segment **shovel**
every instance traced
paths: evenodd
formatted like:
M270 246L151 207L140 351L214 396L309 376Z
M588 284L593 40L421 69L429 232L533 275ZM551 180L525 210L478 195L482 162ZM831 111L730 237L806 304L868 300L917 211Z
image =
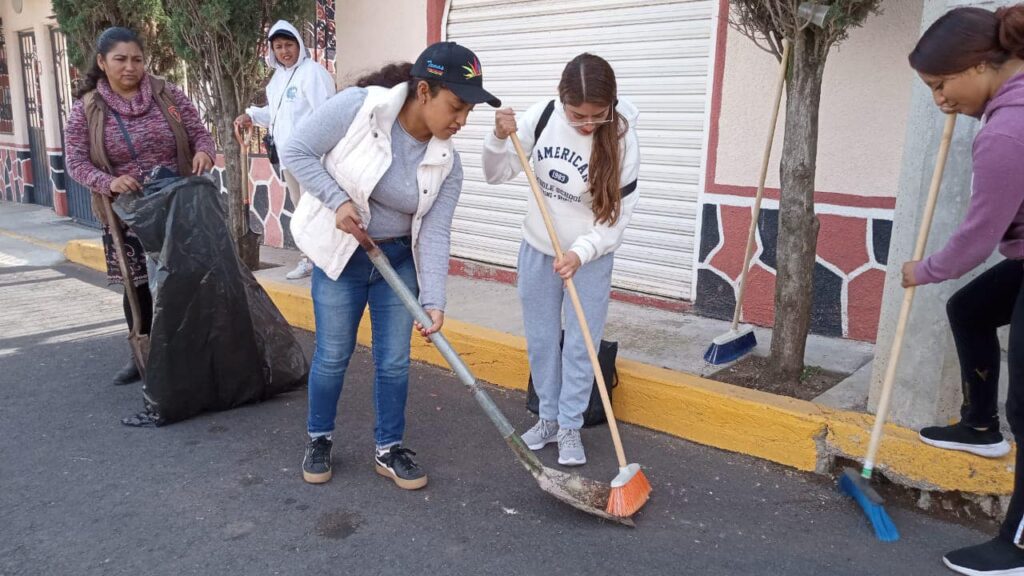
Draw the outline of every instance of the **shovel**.
M247 220L247 224L245 235L246 237L257 236L262 236L264 232L264 225L252 212L250 208L250 200L251 196L249 186L249 175L250 171L249 160L249 153L251 145L252 133L252 128L245 129L244 137L241 128L237 123L234 127L234 136L240 147L240 182L243 199L243 205Z
M545 467L523 441L441 332L434 332L429 338L464 385L468 387L480 406L490 419L522 465L533 475L541 489L563 502L592 515L629 526L635 526L630 518L613 516L605 511L610 495L610 486L586 478ZM417 299L394 270L386 256L357 224L349 219L350 229L356 230L353 234L384 279L400 298L407 309L422 326L431 326L433 321L419 303Z
M125 293L128 299L133 321L128 337L134 361L143 380L146 380L146 364L150 347L150 337L141 333L141 308L131 271L128 265L122 232L122 223L113 210L109 196L101 195L114 246L115 253L122 276Z

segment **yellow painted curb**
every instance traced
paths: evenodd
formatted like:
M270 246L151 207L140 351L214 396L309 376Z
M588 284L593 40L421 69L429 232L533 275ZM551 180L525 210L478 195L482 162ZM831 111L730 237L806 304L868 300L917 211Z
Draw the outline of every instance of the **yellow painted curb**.
M74 240L67 243L64 248L63 252L66 258L70 261L99 271L106 272L106 262L101 241L97 239L92 239L88 240Z
M808 402L725 384L628 360L618 361L620 382L614 394L614 408L619 419L709 446L762 458L805 471L829 472L835 456L860 460L865 453L874 417L863 414L830 409ZM1002 495L1012 493L1014 454L995 460L935 448L922 444L914 431L889 424L880 454L878 471L899 484L927 490L952 491L982 495ZM523 391L529 378L525 339L453 319L446 319L444 333L477 378L493 384ZM261 279L261 283L290 324L309 331L315 329L311 298L307 288ZM65 251L69 260L100 270L106 267L99 241L77 241L69 243ZM414 336L412 342L412 359L447 368L447 364L433 346ZM371 330L368 316L361 325L358 342L368 347Z
M6 230L0 229L0 235L48 249L56 251L61 251L63 247L61 244L48 241Z
M614 408L618 419L713 447L758 457L805 471L829 472L835 456L859 460L864 456L874 418L868 415L831 409L813 403L734 386L628 360L618 360L620 383L614 395ZM994 460L933 448L920 442L915 431L889 425L881 450L879 471L894 482L921 489L988 495L1010 494L1013 486L1013 455ZM444 333L477 378L503 387L524 390L529 376L524 338L447 318ZM262 284L287 317L295 325L312 331L312 303L307 289L266 280ZM413 336L412 359L447 368L447 364L434 347ZM364 347L370 345L369 322L362 322L358 340Z

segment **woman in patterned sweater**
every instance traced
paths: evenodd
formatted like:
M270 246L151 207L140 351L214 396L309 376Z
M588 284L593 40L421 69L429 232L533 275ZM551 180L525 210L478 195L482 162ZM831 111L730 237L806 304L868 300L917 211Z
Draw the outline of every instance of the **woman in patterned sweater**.
M109 226L97 197L141 191L146 175L155 169L163 168L182 176L201 173L212 168L216 152L213 139L201 121L198 112L181 89L146 73L142 41L134 32L124 28L115 27L106 29L98 38L94 63L76 92L76 99L68 121L66 137L66 164L70 176L93 191L93 210L103 225L103 244L106 257L109 283L117 285L123 282L114 251ZM142 311L141 332L148 335L152 319L152 296L149 290L145 254L137 237L122 223L128 263L138 293ZM126 384L139 380L140 376L134 362L130 360L114 379L114 384ZM124 311L130 329L134 322L125 296Z

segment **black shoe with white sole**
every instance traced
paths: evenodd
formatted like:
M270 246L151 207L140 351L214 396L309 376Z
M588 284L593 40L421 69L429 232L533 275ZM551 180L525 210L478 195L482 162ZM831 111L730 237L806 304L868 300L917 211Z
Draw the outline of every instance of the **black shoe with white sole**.
M963 451L989 458L999 458L1009 453L1010 445L995 426L988 430L979 430L959 422L948 426L923 428L919 433L920 439L926 444L940 448Z
M318 484L328 482L332 476L332 464L331 460L332 442L325 436L321 436L311 440L306 446L303 464L303 475L304 479L307 483Z
M375 454L375 471L382 476L392 479L401 489L414 490L427 486L427 476L419 466L412 458L415 454L412 450L394 444L385 454Z
M945 565L955 572L969 576L1024 576L1024 551L1011 542L997 538L985 543L956 550L947 554L942 558Z

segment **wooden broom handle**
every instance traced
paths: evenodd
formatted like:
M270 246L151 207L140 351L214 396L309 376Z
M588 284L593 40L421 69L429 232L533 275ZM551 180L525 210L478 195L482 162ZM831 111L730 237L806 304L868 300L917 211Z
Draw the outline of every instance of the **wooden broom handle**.
M738 329L747 282L748 272L755 245L755 238L761 206L780 108L782 96L786 80L791 48L790 41L783 39L783 52L777 80L774 102L774 106L764 150L760 171L758 188L755 196L747 238L744 259L740 277L740 284L735 307L732 328L734 332Z
M864 466L865 473L869 473L873 469L891 402L891 396L903 341L915 292L915 287L909 287L905 291L892 343L875 420ZM922 259L925 251L946 161L956 122L956 114L948 114L945 124L919 231L917 237L912 260L917 261Z
M249 152L252 136L252 128L243 129L238 124L234 124L234 135L236 140L240 147L240 154L242 163L241 170L245 183L247 185L249 168L248 163ZM248 197L245 197L245 203L248 204Z
M129 302L129 306L132 316L132 325L130 331L130 336L141 336L141 325L142 321L141 308L134 282L134 278L128 265L121 225L121 221L113 210L110 197L104 194L100 194L113 242L115 255L121 272L124 290Z
M251 142L252 134L252 128L247 128L243 129L240 125L234 123L234 136L241 148L242 153L246 156L248 156L248 147ZM244 129L244 135L242 134Z
M628 466L610 400L599 362L598 355L591 337L589 327L572 278L565 281L584 339L589 357L592 364L601 399L607 418L620 469ZM541 213L556 255L560 260L563 256L563 252L549 212L546 203L528 159L515 132L512 132L510 136Z

